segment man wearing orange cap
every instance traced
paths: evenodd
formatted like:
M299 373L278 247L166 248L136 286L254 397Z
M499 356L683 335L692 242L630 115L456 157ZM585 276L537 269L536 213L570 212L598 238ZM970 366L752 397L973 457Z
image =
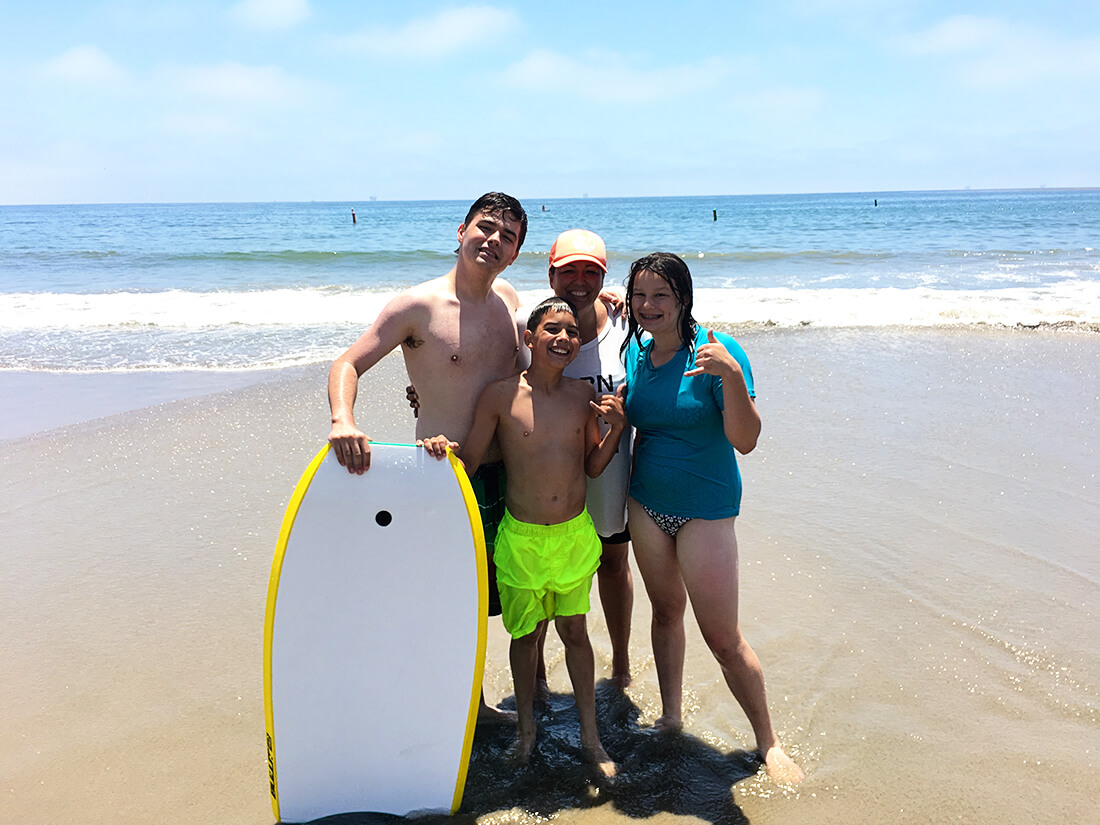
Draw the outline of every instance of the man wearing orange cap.
M566 376L592 382L597 395L614 394L625 381L625 369L620 357L620 347L627 334L626 312L612 313L600 298L607 269L607 255L604 241L598 234L582 229L573 229L561 233L552 246L549 257L549 281L555 295L570 301L576 307L582 345L577 356L564 372ZM603 545L598 577L600 598L612 646L612 680L621 690L630 684L628 648L633 600L633 584L628 559L629 534L626 524L626 492L629 479L632 442L632 431L628 429L621 440L618 452L601 475L588 481L587 506ZM610 426L601 422L602 435Z

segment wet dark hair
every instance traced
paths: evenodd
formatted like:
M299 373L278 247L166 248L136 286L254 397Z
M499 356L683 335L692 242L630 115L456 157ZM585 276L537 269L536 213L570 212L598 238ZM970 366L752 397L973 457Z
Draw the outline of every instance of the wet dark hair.
M620 354L625 353L631 339L635 339L640 345L642 332L633 312L632 303L636 278L640 272L649 271L665 280L674 296L681 305L679 324L679 332L682 342L688 346L689 352L693 352L698 325L692 316L693 298L693 288L690 272L685 262L677 255L665 252L655 252L638 259L631 264L626 286L626 303L628 310L628 334L620 349Z
M471 207L464 221L464 225L468 225L479 213L486 213L492 215L504 215L520 223L520 227L517 245L517 251L521 248L527 234L528 222L527 214L520 203L516 198L500 192L489 192L477 199Z
M569 300L555 296L541 302L532 310L527 323L527 331L534 332L544 316L550 312L567 312L579 323L576 308Z

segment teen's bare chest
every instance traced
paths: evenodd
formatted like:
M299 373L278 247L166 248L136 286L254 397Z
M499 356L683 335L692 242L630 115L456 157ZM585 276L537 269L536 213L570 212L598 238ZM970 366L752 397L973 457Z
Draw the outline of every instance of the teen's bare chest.
M445 368L476 373L500 371L504 364L509 368L498 377L508 374L514 364L519 345L514 318L502 302L492 306L466 307L459 305L449 306L432 314L420 335L410 337L403 343L407 357L430 364L432 369Z

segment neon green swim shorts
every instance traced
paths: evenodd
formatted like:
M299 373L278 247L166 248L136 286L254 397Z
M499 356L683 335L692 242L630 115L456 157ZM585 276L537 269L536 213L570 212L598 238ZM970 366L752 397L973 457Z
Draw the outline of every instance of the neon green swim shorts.
M541 621L561 616L583 615L589 611L592 578L599 565L602 547L589 514L585 511L567 522L551 525L539 525L517 521L506 511L497 531L494 553L504 626L514 639L532 633Z

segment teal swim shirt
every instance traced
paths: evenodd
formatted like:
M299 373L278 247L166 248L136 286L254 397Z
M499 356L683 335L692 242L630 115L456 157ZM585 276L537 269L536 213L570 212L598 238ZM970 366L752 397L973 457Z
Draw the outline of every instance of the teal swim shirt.
M687 377L682 374L695 367L687 346L682 347L669 362L654 368L648 355L653 341L647 340L640 346L633 340L624 355L627 376L626 415L636 429L635 462L629 494L642 504L659 513L689 518L720 519L739 515L742 485L734 449L725 436L722 416L723 404L721 378L705 374ZM716 338L739 362L750 396L755 397L751 366L743 349L730 335L715 333ZM708 342L706 329L699 328L695 343L696 348Z

